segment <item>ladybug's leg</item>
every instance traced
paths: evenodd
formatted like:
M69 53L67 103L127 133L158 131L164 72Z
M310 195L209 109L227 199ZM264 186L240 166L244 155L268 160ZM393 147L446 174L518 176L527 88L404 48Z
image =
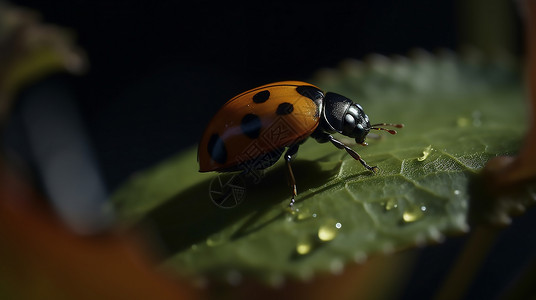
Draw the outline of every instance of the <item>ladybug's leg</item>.
M355 159L359 161L364 167L373 172L375 172L378 168L375 166L370 166L361 158L359 154L349 147L338 140L329 135L329 139L337 148L341 149L345 149L347 152L349 154Z
M299 146L298 144L294 144L289 147L284 156L286 163L288 171L290 181L292 197L289 205L292 209L295 202L295 198L297 195L297 189L296 182L291 166L291 160L293 156L297 153Z
M349 147L329 134L324 132L315 132L313 137L319 142L322 143L329 141L338 148L346 150L348 154L350 154L353 158L357 160L367 169L375 173L378 168L375 166L370 166L361 158L359 154Z

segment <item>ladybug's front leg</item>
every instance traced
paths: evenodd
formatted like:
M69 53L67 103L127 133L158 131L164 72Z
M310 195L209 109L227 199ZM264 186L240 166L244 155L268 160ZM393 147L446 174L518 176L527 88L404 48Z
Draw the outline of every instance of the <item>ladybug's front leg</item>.
M291 160L293 156L297 153L299 146L298 144L292 144L288 149L284 156L286 163L288 171L292 195L289 207L292 209L295 202L295 198L297 195L297 189L296 182L291 166Z
M365 168L373 172L376 172L378 168L375 166L370 166L362 159L358 153L346 145L329 134L324 132L315 132L313 136L318 142L323 143L329 141L339 149L343 149L355 159L359 161Z

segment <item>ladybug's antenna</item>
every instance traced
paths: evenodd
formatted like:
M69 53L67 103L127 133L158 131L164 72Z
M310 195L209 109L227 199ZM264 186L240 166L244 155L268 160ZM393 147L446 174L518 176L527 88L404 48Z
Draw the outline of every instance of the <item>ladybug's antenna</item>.
M374 127L377 126L389 126L397 128L403 128L404 126L403 124L399 124L383 123L380 123L371 125L372 126L371 129L376 130L381 130L386 131L393 135L397 133L398 132L394 130L381 127Z

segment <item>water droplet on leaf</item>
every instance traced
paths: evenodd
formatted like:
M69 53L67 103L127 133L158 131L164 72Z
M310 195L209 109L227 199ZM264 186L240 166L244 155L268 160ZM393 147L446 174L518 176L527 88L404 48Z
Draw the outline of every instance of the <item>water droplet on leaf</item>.
M398 207L398 201L394 198L392 198L388 200L383 204L386 211L389 211L393 209Z
M212 247L217 246L223 244L223 243L225 240L222 234L214 234L207 238L206 243L208 246Z
M301 255L305 255L309 253L311 250L313 245L309 239L299 241L296 247L296 252Z
M404 212L402 216L404 222L409 223L414 222L418 220L424 216L422 208L423 207L425 211L426 209L425 205L420 207L411 207L409 208L405 211Z
M339 223L334 224L331 222L328 223L330 224L326 224L320 227L318 231L318 237L321 241L325 241L324 242L333 240L337 235L338 233L338 229L342 227L343 226ZM338 228L336 224L340 224Z
M424 149L422 153L424 154L420 157L416 159L419 161L423 161L431 154L432 150L433 150L432 145L427 146L425 149Z

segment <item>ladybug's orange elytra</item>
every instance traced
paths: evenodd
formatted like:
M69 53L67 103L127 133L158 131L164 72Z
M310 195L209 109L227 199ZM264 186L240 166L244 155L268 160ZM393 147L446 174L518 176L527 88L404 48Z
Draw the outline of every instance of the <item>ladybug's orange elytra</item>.
M290 145L310 136L319 124L319 113L317 105L309 98L298 93L295 87L302 86L321 91L317 87L303 82L293 81L286 81L266 85L250 90L231 99L218 111L206 128L200 143L198 154L201 172L214 171L223 171L255 158L255 157Z

